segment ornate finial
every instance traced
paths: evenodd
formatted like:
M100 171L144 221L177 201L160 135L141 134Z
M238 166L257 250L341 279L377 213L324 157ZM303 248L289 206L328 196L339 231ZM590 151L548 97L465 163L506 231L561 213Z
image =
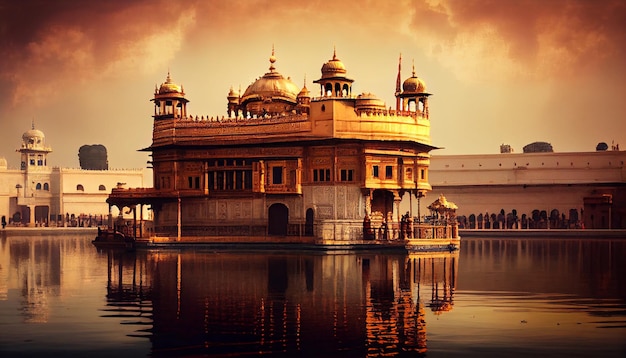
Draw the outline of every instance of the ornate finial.
M336 53L336 45L334 45L333 54L333 60L337 60Z
M412 61L412 77L416 77L415 71L414 58Z
M276 61L275 53L274 48L274 44L272 44L272 52L270 57L269 60L271 64L269 69L272 73L275 69L274 64Z
M34 118L32 120L32 129L34 130L35 129L35 125Z
M306 88L306 72L304 75L304 84L303 88Z
M166 79L166 83L172 83L171 77L170 74L170 69L168 68L167 78Z

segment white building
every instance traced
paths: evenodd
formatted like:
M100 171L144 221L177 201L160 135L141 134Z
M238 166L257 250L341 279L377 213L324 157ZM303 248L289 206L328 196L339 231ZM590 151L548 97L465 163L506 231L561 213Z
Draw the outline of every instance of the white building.
M34 127L23 134L21 147L17 150L20 154L20 169L9 169L5 158L0 157L0 215L4 223L11 225L25 225L29 226L44 225L98 225L102 219L106 225L106 217L109 213L109 205L105 202L111 189L123 184L133 187L144 187L144 169L120 170L89 170L52 167L48 166L48 154L53 150L45 145L45 134L41 131L36 129ZM112 214L118 215L119 211Z

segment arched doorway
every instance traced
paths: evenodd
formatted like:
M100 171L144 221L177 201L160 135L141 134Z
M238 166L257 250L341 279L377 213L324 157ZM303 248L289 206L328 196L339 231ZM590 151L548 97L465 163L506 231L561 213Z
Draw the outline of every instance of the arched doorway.
M268 210L268 235L283 236L287 236L287 230L289 218L289 210L285 205L280 203L276 203L271 205Z
M382 219L386 220L393 217L394 203L394 196L392 192L385 190L374 190L372 197L371 205L371 209L372 213L382 213Z
M18 211L19 212L15 212L12 217L12 222L15 223L22 223L22 213Z
M312 208L308 208L306 212L305 232L305 236L313 236L314 234L313 224L314 218L314 211Z
M35 221L38 223L46 223L47 225L49 218L49 207L47 206L35 206Z

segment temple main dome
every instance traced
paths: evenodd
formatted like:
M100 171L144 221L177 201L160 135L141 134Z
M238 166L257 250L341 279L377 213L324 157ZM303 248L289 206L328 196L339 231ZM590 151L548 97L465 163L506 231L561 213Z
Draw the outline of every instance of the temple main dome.
M280 73L276 71L274 65L276 59L272 51L272 55L270 58L270 64L269 71L250 85L248 87L245 91L241 99L241 103L256 99L265 101L279 98L281 99L295 102L297 96L300 91L300 88L288 78L283 77Z

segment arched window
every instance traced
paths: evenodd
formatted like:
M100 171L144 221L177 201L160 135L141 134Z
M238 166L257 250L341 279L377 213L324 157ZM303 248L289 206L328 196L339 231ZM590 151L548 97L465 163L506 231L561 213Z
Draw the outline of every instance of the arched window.
M78 184L76 187L76 190L79 191L84 191L84 188L82 184Z
M100 186L99 184L99 191L106 191L106 187L105 186L101 184Z
M49 191L49 185L48 183L44 183L43 186L43 190L48 191Z
M333 89L332 84L328 83L326 85L325 83L324 89L325 91L324 96L328 97L333 95L332 93Z
M41 183L37 183L36 186L36 190L40 190L42 189L42 185Z

